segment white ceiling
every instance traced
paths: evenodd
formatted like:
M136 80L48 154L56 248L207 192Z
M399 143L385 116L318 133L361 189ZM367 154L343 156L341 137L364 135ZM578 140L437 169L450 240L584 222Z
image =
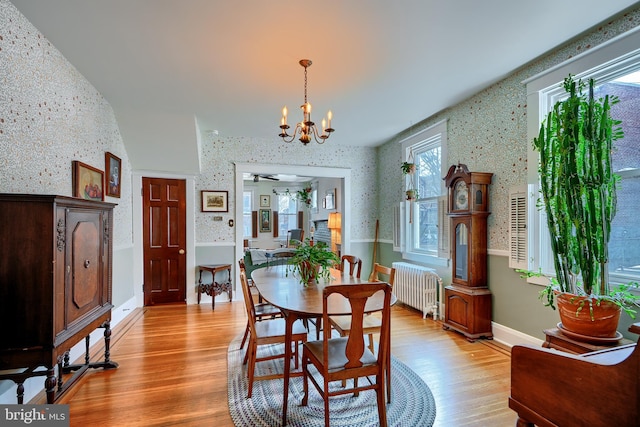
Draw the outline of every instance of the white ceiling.
M304 57L314 61L308 72L308 91L317 124L329 108L333 111L335 132L327 143L376 147L405 129L483 89L529 61L636 3L630 0L401 0L271 0L10 0L104 96L114 108L127 149L136 152L131 141L142 140L141 135L169 135L176 139L195 139L194 116L201 131L217 131L220 136L277 138L282 105L288 105L290 123L300 120L298 107L303 101L303 69L297 62Z

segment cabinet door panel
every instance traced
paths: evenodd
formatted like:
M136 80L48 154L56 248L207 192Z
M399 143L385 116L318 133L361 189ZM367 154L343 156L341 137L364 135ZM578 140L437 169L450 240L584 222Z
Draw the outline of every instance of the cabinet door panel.
M67 214L68 246L68 271L66 291L67 305L66 304L67 314L66 319L68 328L89 312L100 306L103 287L102 238L102 229L101 213L97 211L78 211L70 209Z

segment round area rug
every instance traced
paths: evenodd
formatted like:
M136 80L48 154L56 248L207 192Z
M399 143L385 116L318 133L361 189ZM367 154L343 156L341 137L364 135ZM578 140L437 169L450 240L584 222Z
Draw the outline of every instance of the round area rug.
M239 349L240 338L231 342L228 352L228 403L231 416L237 427L261 426L268 427L281 425L283 390L283 379L254 381L252 398L247 398L248 383L246 366L242 364L246 348ZM432 426L436 415L436 407L434 398L429 388L419 376L403 363L392 357L392 402L387 405L388 426L425 427ZM356 398L351 394L330 398L331 427L372 427L379 426L375 391L363 391ZM302 427L324 426L324 405L323 400L313 385L309 383L309 399L308 406L301 406L303 391L303 377L293 377L290 381L287 421L287 426ZM263 375L267 373L283 372L283 359L270 360L256 364L256 375ZM259 346L259 356L268 353L275 354L283 352L283 345ZM341 387L340 381L336 383L334 387Z

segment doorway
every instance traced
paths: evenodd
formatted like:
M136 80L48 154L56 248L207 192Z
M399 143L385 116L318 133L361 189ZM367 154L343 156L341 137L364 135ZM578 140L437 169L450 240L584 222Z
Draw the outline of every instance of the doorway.
M243 174L247 173L251 174L268 175L282 174L307 176L317 178L337 178L341 180L342 184L341 188L342 194L340 206L336 207L338 211L342 213L342 253L350 253L351 235L351 169L330 167L299 165L267 164L245 163L235 163L235 182L236 194L241 197L236 196L236 200L242 200L242 194L244 187ZM235 245L236 249L236 260L242 258L243 254L243 227L236 227ZM235 224L243 224L243 207L242 203L235 203ZM239 273L237 268L235 277L236 283L239 283Z
M157 178L148 178L142 177L143 256L144 260L143 282L144 306L149 305L186 302L186 180L179 179Z

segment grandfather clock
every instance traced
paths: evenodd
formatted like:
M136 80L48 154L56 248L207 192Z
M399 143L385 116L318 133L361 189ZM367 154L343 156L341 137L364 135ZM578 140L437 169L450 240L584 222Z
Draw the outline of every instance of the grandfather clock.
M487 283L487 218L489 214L488 187L491 181L493 173L477 172L470 172L465 164L458 164L450 167L444 179L448 190L448 215L450 219L452 272L452 283L445 288L445 320L442 328L455 330L465 335L470 342L481 337L492 338L491 319L491 295Z

